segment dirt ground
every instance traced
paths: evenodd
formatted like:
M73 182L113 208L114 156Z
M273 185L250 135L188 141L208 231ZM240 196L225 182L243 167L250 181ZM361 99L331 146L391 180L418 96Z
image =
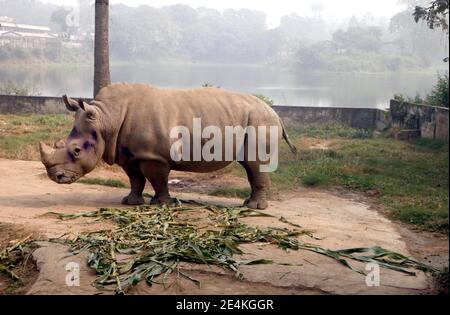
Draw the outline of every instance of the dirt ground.
M354 272L327 257L307 251L284 251L271 245L259 244L248 244L241 247L244 252L243 259L272 259L274 264L242 266L243 280L238 280L233 273L222 269L203 265L184 264L182 269L203 283L200 289L188 280L174 278L169 289L157 284L149 288L144 282L133 289L132 294L427 294L433 291L431 278L419 271L416 276L409 276L389 270L381 269L380 287L367 287L364 276ZM379 246L411 256L419 260L441 267L448 264L448 238L439 234L412 231L385 218L380 211L371 206L370 200L360 196L338 191L322 191L300 188L296 191L282 194L272 201L266 211L276 218L261 217L243 219L250 225L287 227L278 218L282 217L315 233L322 240L313 240L305 236L305 240L330 249ZM43 165L38 162L15 161L0 159L0 245L18 239L25 234L31 233L41 239L63 237L85 231L92 231L110 227L107 223L91 224L84 220L62 222L45 214L51 211L67 213L95 210L101 207L121 207L120 200L129 190L123 189L79 184L61 185L52 182L46 177ZM99 291L90 284L96 277L86 265L84 254L67 256L67 247L42 241L33 255L38 271L34 277L30 276L31 284L23 290L26 294L107 294L112 292ZM211 197L201 193L213 187L246 187L246 180L221 173L199 175L175 173L171 177L182 181L172 187L173 195L181 199L191 199L231 205L242 205L242 200ZM80 287L67 287L65 280L67 275L66 266L70 262L80 263ZM124 175L112 170L100 169L93 172L92 177L116 178L125 179ZM0 277L0 293L7 283ZM357 267L364 269L364 265L353 263ZM149 187L146 192L152 193Z

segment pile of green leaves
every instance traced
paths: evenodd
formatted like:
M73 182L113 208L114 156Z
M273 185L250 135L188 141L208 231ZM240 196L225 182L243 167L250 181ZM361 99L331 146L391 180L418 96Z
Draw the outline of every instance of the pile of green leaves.
M31 235L27 237L4 249L0 251L0 273L6 274L8 276L12 279L17 281L21 280L19 276L13 270L21 263L22 263L27 255L27 250L31 243L30 241Z
M235 271L237 276L241 276L238 270L239 266L245 264L267 264L275 262L267 260L239 261L233 255L242 253L238 245L246 243L262 242L276 245L284 249L312 251L332 258L356 272L364 273L350 264L349 260L378 263L382 267L414 275L410 268L429 271L430 267L399 254L385 250L379 247L338 250L331 250L299 240L300 235L314 236L310 231L304 230L298 225L291 223L282 217L280 221L290 225L294 229L278 228L260 228L242 223L239 218L253 216L271 216L245 208L230 208L198 204L194 205L174 207L143 206L126 209L104 208L97 211L72 215L56 214L62 219L73 219L81 217L95 218L97 220L111 220L118 225L112 230L93 232L80 235L72 242L72 253L76 254L88 249L88 265L100 275L94 283L98 287L116 285L116 293L122 294L144 279L150 286L154 283L166 284L169 274L175 273L200 285L198 281L180 270L180 262L188 262L220 266ZM208 211L204 218L200 218L198 211ZM117 255L123 256L118 260Z

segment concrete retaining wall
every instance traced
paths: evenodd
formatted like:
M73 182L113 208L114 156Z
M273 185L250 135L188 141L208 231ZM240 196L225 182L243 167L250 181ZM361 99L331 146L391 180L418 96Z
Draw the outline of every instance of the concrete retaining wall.
M448 142L449 136L449 109L442 107L436 107L425 105L402 102L395 100L391 100L390 105L390 109L391 125L393 132L396 137L401 139L418 138L436 139L443 140Z
M309 124L318 124L336 122L355 128L362 129L383 130L391 125L394 129L402 131L403 129L403 134L408 134L407 138L412 137L421 137L435 139L442 139L448 141L448 134L449 114L447 108L434 107L400 102L392 100L390 106L390 111L385 111L378 109L362 108L308 107L274 106L274 109L284 121L286 125L292 127ZM18 96L0 95L0 114L14 114L33 113L42 114L53 113L68 113L60 97L22 96Z
M354 128L365 129L382 129L387 126L386 113L378 109L348 108L332 108L304 107L274 106L274 110L279 114L287 126L298 126L302 124L321 123L338 122ZM16 96L0 95L0 114L12 114L35 113L39 114L52 113L67 113L66 109L60 97L22 96Z
M30 96L20 96L0 95L0 114L22 114L27 113L46 114L50 114L63 113L67 112L64 104L61 97L52 97Z
M273 106L274 109L284 121L287 126L296 126L310 124L316 124L333 122L337 122L358 129L372 129L383 130L388 124L388 116L387 112L379 109L361 108L347 108L325 107L300 107L278 106Z

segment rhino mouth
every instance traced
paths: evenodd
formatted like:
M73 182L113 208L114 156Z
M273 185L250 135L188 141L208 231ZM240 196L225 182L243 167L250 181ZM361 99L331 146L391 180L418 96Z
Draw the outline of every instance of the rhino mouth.
M48 172L49 177L55 182L59 184L71 184L78 180L78 179L83 176L72 171L67 170L63 170L49 169Z

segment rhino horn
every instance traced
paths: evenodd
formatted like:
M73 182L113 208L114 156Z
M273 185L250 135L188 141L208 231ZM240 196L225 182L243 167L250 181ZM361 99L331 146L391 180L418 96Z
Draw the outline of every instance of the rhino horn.
M49 166L47 165L51 165L53 156L55 151L52 147L49 146L42 142L39 143L39 148L41 157L41 161L42 161L44 165Z
M66 141L62 140L60 140L56 142L55 143L53 148L56 149L61 149L66 147Z

